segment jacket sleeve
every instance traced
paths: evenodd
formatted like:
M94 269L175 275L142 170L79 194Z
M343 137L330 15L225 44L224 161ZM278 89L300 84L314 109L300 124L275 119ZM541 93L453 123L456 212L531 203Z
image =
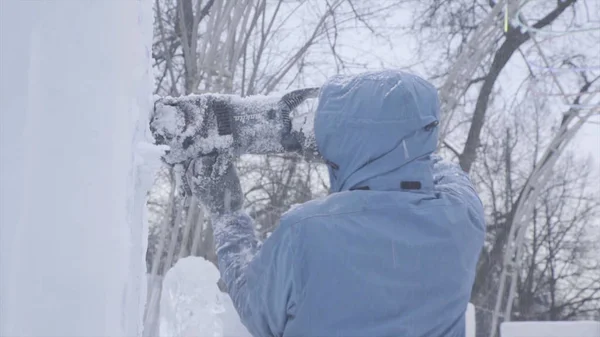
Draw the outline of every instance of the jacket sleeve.
M240 317L242 322L253 336L258 337L281 336L284 330L288 316L294 308L295 298L293 283L293 266L292 259L294 258L292 232L290 228L280 225L264 243L262 247L255 235L253 221L247 213L241 212L221 216L213 220L213 225L218 264L222 279L226 284L229 294Z
M439 155L432 155L433 167L433 177L436 191L447 193L458 199L463 203L470 206L472 210L475 210L478 215L483 218L483 205L467 173L462 170L460 166L448 161L444 161Z

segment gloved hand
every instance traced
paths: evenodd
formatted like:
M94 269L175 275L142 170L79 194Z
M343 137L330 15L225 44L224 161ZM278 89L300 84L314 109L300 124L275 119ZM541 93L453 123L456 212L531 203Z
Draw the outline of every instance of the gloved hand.
M243 205L243 196L239 178L233 163L233 158L225 155L210 155L197 158L189 165L187 172L188 181L191 185L194 194L210 212L212 216L218 216L239 211Z

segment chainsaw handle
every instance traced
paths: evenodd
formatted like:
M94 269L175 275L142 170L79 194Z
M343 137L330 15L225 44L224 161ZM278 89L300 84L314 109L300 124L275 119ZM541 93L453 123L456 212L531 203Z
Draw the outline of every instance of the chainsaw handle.
M288 93L283 96L280 101L278 105L281 111L281 117L283 125L283 129L284 133L290 133L292 128L292 124L290 116L291 112L307 99L317 97L320 88L316 87L312 88L307 88L295 90Z

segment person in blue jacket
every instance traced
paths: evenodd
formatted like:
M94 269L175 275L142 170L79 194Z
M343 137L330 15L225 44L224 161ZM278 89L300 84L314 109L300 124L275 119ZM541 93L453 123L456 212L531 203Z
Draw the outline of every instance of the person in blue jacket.
M255 236L253 221L242 209L243 199L240 185L233 164L221 172L211 168L210 156L196 160L194 168L195 192L211 213L219 269L241 320L253 336L342 336L463 337L465 333L465 313L474 280L478 257L484 241L485 226L483 206L467 175L457 165L443 161L435 153L438 140L439 100L436 89L422 78L400 71L387 70L351 76L336 76L327 81L320 90L314 125L314 131L319 152L329 165L330 195L294 208L282 216L278 227L262 245Z

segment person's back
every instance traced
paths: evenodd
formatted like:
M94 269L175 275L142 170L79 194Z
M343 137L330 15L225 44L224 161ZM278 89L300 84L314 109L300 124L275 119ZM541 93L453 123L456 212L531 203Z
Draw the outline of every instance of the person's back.
M215 237L218 249L220 270L242 320L254 336L465 336L464 316L474 278L477 259L484 240L484 222L482 205L467 176L455 165L442 162L432 154L436 149L439 105L435 88L419 77L397 71L383 71L352 77L334 77L321 88L315 122L315 135L320 154L328 162L332 194L296 207L283 216L279 226L248 265L243 262L247 251L258 249L252 237L251 220L242 211L216 217Z

